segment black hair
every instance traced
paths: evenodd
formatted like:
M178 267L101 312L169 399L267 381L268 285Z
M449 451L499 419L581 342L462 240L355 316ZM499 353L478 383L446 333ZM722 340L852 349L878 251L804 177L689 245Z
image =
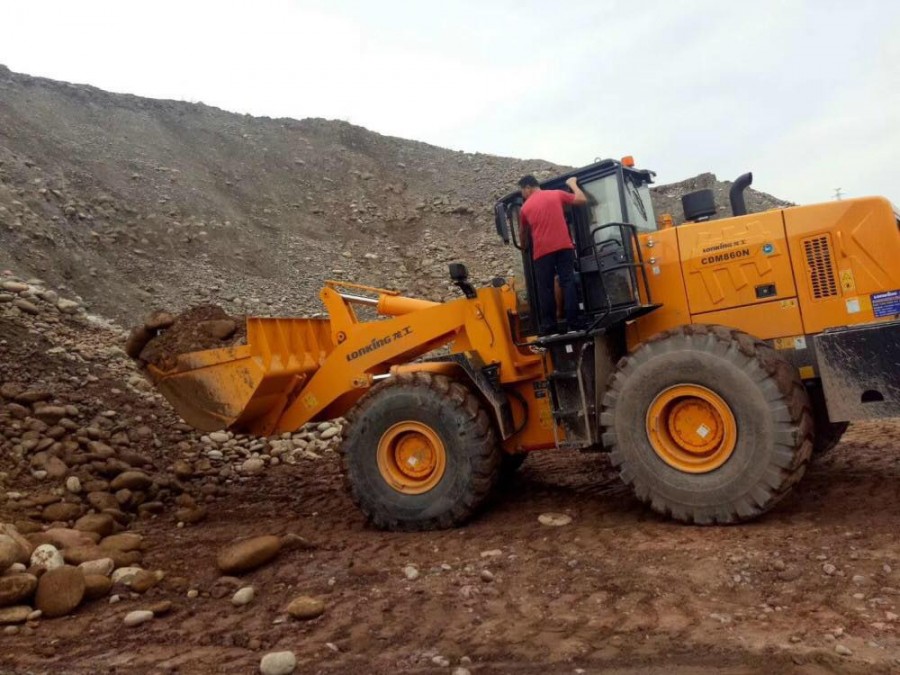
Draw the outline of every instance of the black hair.
M521 178L518 182L519 188L534 187L539 187L539 182L534 176L529 174Z

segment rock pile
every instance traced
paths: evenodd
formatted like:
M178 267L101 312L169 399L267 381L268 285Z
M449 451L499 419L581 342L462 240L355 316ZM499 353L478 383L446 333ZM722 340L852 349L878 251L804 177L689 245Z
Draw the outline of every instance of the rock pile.
M111 519L83 516L71 527L54 526L44 530L27 521L22 521L23 528L33 530L24 535L14 524L0 522L0 624L15 625L44 618L54 618L71 613L84 603L105 597L117 586L123 591L143 594L162 579L162 572L151 572L136 566L143 558L143 537L133 533L108 534L116 527Z
M164 518L171 524L192 525L207 517L207 507L230 482L250 480L280 464L312 461L333 450L340 439L340 422L317 424L274 438L251 438L220 431L201 436L182 423L146 382L133 362L113 344L122 344L122 333L61 301L39 279L21 280L8 274L0 279L0 287L13 298L0 304L0 624L16 625L71 613L83 604L117 592L143 593L158 583L164 573L141 568L144 546L142 536L130 530L142 520Z

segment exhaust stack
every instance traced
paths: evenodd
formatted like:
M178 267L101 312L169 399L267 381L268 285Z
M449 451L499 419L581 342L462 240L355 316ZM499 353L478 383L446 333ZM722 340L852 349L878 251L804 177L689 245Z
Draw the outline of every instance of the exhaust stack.
M735 181L730 189L729 196L733 216L740 216L748 214L744 198L744 192L752 183L752 172L748 172L738 177Z

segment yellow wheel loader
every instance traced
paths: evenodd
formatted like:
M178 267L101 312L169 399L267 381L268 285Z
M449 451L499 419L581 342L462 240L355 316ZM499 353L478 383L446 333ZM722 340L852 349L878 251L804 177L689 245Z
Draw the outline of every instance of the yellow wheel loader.
M565 449L608 452L623 481L653 510L689 524L733 523L751 519L771 509L800 479L813 452L834 445L850 420L900 416L900 215L892 203L878 196L747 214L742 195L751 175L736 180L730 195L733 218L717 219L712 190L684 196L684 224L658 227L649 188L655 175L626 161L605 160L542 184L543 189L564 189L566 178L576 177L589 204L569 207L566 214L576 251L579 326L537 327L538 303L530 253L517 236L522 196L513 192L494 207L498 235L522 249L523 280L494 279L487 287L474 288L460 263L449 267L461 297L442 304L345 282L327 281L320 295L330 318L247 318L247 345L183 354L171 370L147 367L156 385L186 421L202 431L226 429L260 435L296 430L305 423L346 416L342 449L350 496L373 524L390 530L446 528L464 523L485 503L503 473L513 471L530 451ZM362 321L360 307L379 316Z

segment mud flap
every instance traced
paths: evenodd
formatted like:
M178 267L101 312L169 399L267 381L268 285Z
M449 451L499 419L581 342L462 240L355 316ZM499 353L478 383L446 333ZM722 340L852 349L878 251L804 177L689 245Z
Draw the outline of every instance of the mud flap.
M830 420L836 422L893 417L900 417L900 321L890 322L831 331L815 336L816 353Z

